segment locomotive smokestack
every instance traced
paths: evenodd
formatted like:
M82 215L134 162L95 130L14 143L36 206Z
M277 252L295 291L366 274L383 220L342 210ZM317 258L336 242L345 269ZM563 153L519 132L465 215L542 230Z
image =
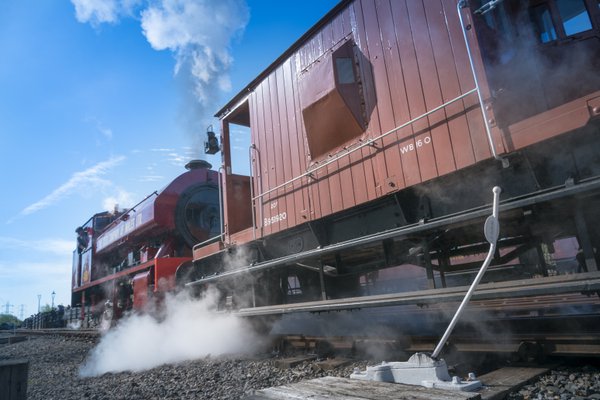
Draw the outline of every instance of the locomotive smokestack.
M199 169L211 169L212 165L208 162L204 160L195 159L197 160L192 160L188 162L185 166L186 170Z

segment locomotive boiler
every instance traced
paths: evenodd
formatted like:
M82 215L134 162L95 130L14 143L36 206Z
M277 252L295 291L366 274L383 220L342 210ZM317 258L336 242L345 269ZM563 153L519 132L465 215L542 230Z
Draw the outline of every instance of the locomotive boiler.
M190 288L218 287L223 295L223 306L246 316L366 309L383 306L419 307L460 300L488 248L481 227L490 210L491 187L502 187L498 249L474 301L521 299L518 309L532 296L564 296L571 309L598 311L599 280L597 250L600 244L600 97L600 4L595 0L471 0L343 0L217 113L220 123L223 233L193 247L193 261L178 269L176 276ZM246 161L252 168L247 181L241 182L230 173L238 160L232 156L232 143L240 134L250 138ZM558 312L557 302L528 302L534 313ZM236 196L241 183L251 195L241 204ZM508 305L499 312L511 313Z
M81 306L82 311L90 310L89 315L81 315L85 321L98 317L107 304L117 319L128 309L144 310L152 301L175 287L175 271L182 265L191 261L193 245L219 234L221 221L219 201L218 174L210 169L210 164L199 159L186 164L188 171L177 177L164 188L151 194L130 209L123 211L97 213L78 229L78 248L73 252L72 306Z

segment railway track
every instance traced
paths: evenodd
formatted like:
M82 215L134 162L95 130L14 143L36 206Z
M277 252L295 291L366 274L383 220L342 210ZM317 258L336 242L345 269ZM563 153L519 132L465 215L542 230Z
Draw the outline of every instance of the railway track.
M239 310L233 314L243 318L258 319L274 316L283 322L283 328L275 324L271 332L273 348L283 351L294 349L298 351L311 352L321 355L338 352L359 356L363 356L374 350L378 353L396 352L400 356L417 352L432 352L445 326L449 313L456 308L455 303L441 300L453 300L464 288L448 288L445 299L432 299L419 292L390 295L380 295L344 300L345 304L351 303L356 305L358 310L343 310L341 301L331 300L297 306L293 304ZM521 297L478 297L469 304L469 313L448 342L448 352L469 353L499 353L525 360L538 359L549 356L600 356L600 299L595 292L575 293L558 291L552 295ZM340 315L346 320L360 319L365 315L372 319L373 326L384 322L387 329L384 335L363 329L354 331L342 325L335 330L312 332L307 320L319 327L323 321L330 322ZM18 329L16 333L29 336L38 335L56 335L76 338L95 339L101 337L101 331L96 329ZM522 292L534 292L539 283L512 282ZM483 285L483 292L504 292L507 283ZM578 275L570 284L583 285L589 288L590 281L582 281ZM396 306L378 307L372 303L401 304ZM544 286L553 285L555 280L546 278ZM595 282L598 274L590 274L591 281ZM286 317L295 322L286 326Z
M453 355L459 353L482 353L507 355L516 360L524 361L549 357L581 356L590 357L600 357L600 331L583 331L579 335L535 332L528 334L513 334L501 341L487 339L475 334L453 336L443 355ZM282 335L273 335L271 339L272 347L279 354L313 354L319 357L327 357L335 355L342 355L354 358L361 358L385 354L389 356L402 357L417 352L431 353L440 337L427 335L407 335L394 338L386 337L346 336ZM95 329L74 330L70 329L17 329L14 334L18 336L60 336L78 339L99 339L102 333Z
M101 332L96 329L72 329L52 328L47 329L19 329L15 330L15 334L30 336L61 336L75 338L84 338L88 339L97 338L101 336Z
M500 343L473 336L464 336L454 337L443 354L468 353L482 353L512 355L513 359L524 361L549 357L578 356L593 357L600 357L600 335L598 333L579 336L561 335L515 335ZM290 335L274 339L281 349L293 348L302 351L311 352L323 357L339 352L351 354L355 356L364 356L369 354L408 355L418 352L431 353L440 338L427 336L414 336L397 339L361 337L330 337L300 336Z

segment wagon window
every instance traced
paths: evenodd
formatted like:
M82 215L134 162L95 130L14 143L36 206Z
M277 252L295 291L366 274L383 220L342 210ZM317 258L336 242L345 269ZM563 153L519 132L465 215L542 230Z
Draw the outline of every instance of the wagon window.
M355 77L354 73L353 60L350 58L344 57L340 57L335 59L336 65L338 84L350 84L355 82Z
M299 278L295 275L292 275L288 276L288 287L287 294L290 295L298 295L302 294L302 290Z
M553 41L557 39L556 31L553 24L551 14L549 9L547 5L543 4L535 7L532 10L532 15L533 21L537 28L538 36L542 43L547 43Z
M566 36L568 36L592 29L591 21L583 0L558 0L557 3L558 8L563 24Z

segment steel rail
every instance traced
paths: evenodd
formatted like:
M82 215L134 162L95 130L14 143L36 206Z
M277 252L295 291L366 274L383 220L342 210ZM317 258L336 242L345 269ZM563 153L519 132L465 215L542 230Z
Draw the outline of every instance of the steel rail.
M306 259L319 257L354 247L403 236L409 236L427 230L433 230L460 223L473 219L485 217L491 210L491 206L483 206L443 217L432 219L424 223L416 223L351 240L337 243L324 247L286 256L206 277L186 284L186 286L192 286L214 282L226 278L235 276L242 273L252 273L282 265L290 265ZM600 189L600 177L584 181L572 186L563 185L543 190L509 200L499 206L499 211L502 212L525 207L569 196L573 196L586 192Z

